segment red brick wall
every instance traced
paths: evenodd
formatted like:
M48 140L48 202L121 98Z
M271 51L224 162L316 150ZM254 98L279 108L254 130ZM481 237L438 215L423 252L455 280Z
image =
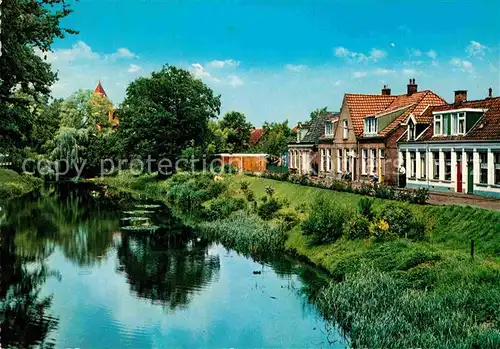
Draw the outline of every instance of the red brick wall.
M386 183L387 182L394 185L397 183L398 161L398 155L397 142L401 136L405 133L407 129L406 126L399 125L386 139L385 162Z

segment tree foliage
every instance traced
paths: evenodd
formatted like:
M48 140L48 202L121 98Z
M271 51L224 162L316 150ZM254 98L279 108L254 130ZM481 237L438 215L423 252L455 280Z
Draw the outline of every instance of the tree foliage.
M292 131L288 126L288 121L285 121L281 123L273 123L275 122L268 123L266 122L263 126L264 132L261 139L257 145L254 150L268 154L275 157L279 157L283 155L287 150L287 145L289 137L292 135Z
M222 130L226 129L228 133L227 140L227 145L228 151L233 152L240 152L248 149L250 136L253 127L251 123L247 122L245 115L243 113L235 111L230 111L225 114L219 125Z
M149 78L142 77L134 81L128 86L125 100L120 108L120 125L118 131L125 150L128 154L140 156L145 158L149 155L156 159L167 158L175 162L186 147L193 145L205 145L209 130L209 120L216 117L220 111L220 96L215 96L213 91L200 80L187 71L173 66L165 65L160 72L153 72Z
M60 21L72 12L69 5L65 0L3 0L2 5L2 12L0 40L2 44L2 54L0 58L0 147L22 147L26 141L26 133L31 127L29 108L29 100L16 97L15 92L20 91L37 99L41 96L47 96L50 92L50 86L55 82L57 75L52 71L49 63L44 59L51 46L55 38L64 38L66 34L72 34L77 32L60 26Z
M310 113L310 119L313 120L317 118L318 116L323 114L327 112L327 106L326 106L322 108L318 108L314 110Z

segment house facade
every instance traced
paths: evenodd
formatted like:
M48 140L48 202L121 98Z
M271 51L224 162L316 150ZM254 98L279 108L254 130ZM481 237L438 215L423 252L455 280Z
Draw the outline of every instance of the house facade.
M415 80L411 79L407 87L407 93L400 95L391 95L391 90L385 86L379 95L371 94L345 94L340 114L337 119L328 120L332 125L332 134L328 133L329 129L325 125L325 133L320 139L319 151L320 155L320 175L339 179L349 177L356 181L367 181L377 177L379 182L395 184L397 179L398 157L397 142L407 129L403 123L410 115L419 115L428 107L432 105L442 105L446 103L443 99L430 90L418 92Z
M296 137L288 142L288 154L289 162L288 166L290 170L299 174L316 175L320 172L320 167L322 165L318 151L319 142L325 131L325 125L327 121L337 116L333 113L328 112L319 115L315 119L305 123L300 123L292 129L296 133Z
M500 197L500 97L493 97L490 88L488 97L482 100L467 101L467 91L455 91L455 103L429 108L418 117L413 117L408 119L405 132L398 143L399 157L399 162L404 166L406 174L406 186L410 188L427 188L431 190L475 194L496 197Z

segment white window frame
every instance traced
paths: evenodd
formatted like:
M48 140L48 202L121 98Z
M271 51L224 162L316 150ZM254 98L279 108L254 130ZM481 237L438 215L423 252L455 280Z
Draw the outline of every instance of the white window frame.
M363 121L365 121L365 134L368 135L376 135L378 132L378 123L376 118L367 118Z
M452 113L450 114L451 122L451 127L450 134L453 135L457 135L458 133L458 114L456 113Z
M352 151L348 148L346 148L345 151L345 163L346 161L345 167L345 171L348 172L352 172L351 169L350 152Z
M337 172L341 173L343 169L343 149L341 148L339 148L337 152Z
M325 169L325 150L326 149L322 148L320 150L320 171L322 171L322 173Z
M325 125L325 136L329 137L333 136L333 123L331 122L327 122Z
M343 139L348 139L348 120L343 120Z
M330 172L332 169L332 149L327 149L327 172Z
M457 122L457 135L465 135L466 131L466 113L464 112L460 113L458 113ZM460 122L463 121L463 130L464 131L460 132Z
M370 149L370 174L372 174L373 175L376 171L377 152L377 151L374 147L373 149Z
M425 179L427 176L427 164L426 153L425 152L421 152L419 153L420 157L421 158L416 161L420 161L420 178Z
M362 149L362 173L363 175L367 175L368 160L367 155L368 157L367 150L368 149Z
M439 136L443 134L443 115L441 114L434 116L434 136ZM439 122L439 128L435 125Z

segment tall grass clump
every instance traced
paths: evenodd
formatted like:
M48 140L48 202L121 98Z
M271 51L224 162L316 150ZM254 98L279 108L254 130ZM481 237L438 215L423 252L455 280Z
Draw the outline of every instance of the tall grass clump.
M302 223L302 231L304 235L311 236L311 244L322 244L334 242L343 235L343 222L351 218L352 212L345 205L332 200L328 200L327 196L319 194L312 202L309 209L309 215L306 220Z
M500 348L500 333L493 323L478 318L471 303L483 301L477 288L473 286L451 289L444 293L437 290L430 291L405 288L403 283L371 266L365 265L359 271L347 275L344 282L337 283L333 282L319 293L317 304L322 314L348 332L352 347L362 348Z
M199 225L199 230L202 235L220 242L226 247L247 255L258 256L264 256L271 254L279 253L284 251L286 236L284 230L280 227L271 227L256 215L242 211L239 211L234 213L227 218L211 222L204 222Z

